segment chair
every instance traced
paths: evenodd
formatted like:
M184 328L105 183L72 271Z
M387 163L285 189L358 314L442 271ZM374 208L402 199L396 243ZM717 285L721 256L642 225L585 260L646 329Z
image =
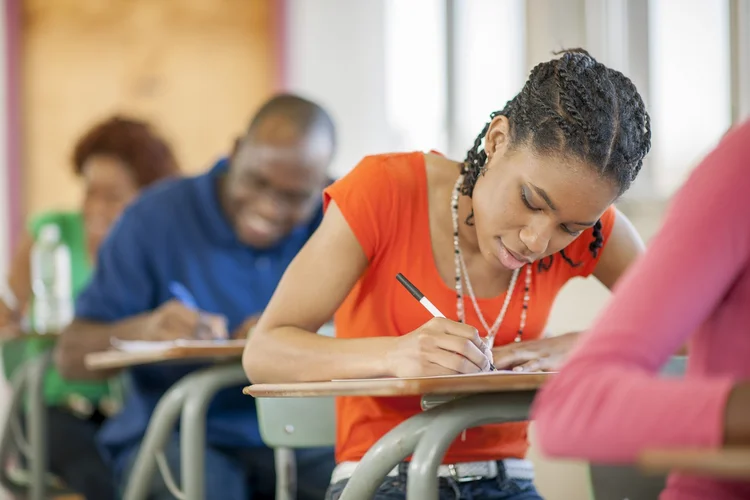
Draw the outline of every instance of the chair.
M13 392L10 410L0 440L0 482L5 488L18 494L28 495L30 500L40 500L46 498L48 490L51 495L61 495L70 493L61 480L47 471L46 408L43 399L43 380L50 358L50 353L45 353L38 358L27 362L16 370L11 385ZM27 398L29 406L26 415L26 427L22 427L21 420L24 413L22 409Z
M47 497L48 489L51 495L60 495L70 493L61 480L47 471L46 407L43 392L44 376L51 361L52 354L51 350L17 367L11 379L11 387L13 391L10 409L0 437L0 484L13 493L27 495L30 500L42 500ZM25 433L21 423L24 404L28 404Z
M16 367L11 378L12 399L5 423L0 432L0 484L13 493L27 496L31 500L42 500L48 496L67 495L72 494L62 480L47 471L47 415L44 397L44 377L52 360L52 349ZM114 384L114 388L119 390L113 396L122 402L122 390L120 384ZM25 412L25 429L20 423ZM28 411L22 411L26 403Z
M656 500L666 485L666 476L642 474L635 466L609 466L592 464L589 468L593 495L595 500ZM661 371L663 377L680 377L684 375L686 369L687 357L683 356L673 356Z
M276 500L294 500L296 496L296 462L294 449L330 446L335 445L335 398L328 397L314 398L255 398L261 438L266 445L274 449L276 477ZM335 332L332 324L328 323L319 329L318 334L333 337Z
M311 398L256 398L256 404L260 434L265 444L274 449L276 477L276 500L294 500L296 496L296 463L294 449L331 446L335 443L335 419L334 398L329 397Z

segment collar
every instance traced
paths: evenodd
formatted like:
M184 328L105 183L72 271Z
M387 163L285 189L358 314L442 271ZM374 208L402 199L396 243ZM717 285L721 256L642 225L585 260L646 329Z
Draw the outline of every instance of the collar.
M209 171L194 178L196 188L198 211L203 217L204 230L210 238L225 245L235 244L239 243L233 228L222 207L219 196L219 179L228 172L229 158L220 158Z
M322 207L317 208L310 220L301 223L288 234L281 238L278 243L269 248L260 250L246 245L239 240L227 216L224 212L219 196L219 179L226 174L229 167L229 159L224 157L219 159L209 171L195 178L197 197L199 212L203 217L203 223L207 236L223 245L230 246L240 245L258 255L278 253L290 241L299 241L306 240L322 218Z

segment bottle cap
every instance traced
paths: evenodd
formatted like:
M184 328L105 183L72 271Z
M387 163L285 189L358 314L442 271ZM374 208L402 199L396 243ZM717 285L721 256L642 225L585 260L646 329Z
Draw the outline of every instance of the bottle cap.
M39 241L46 243L55 243L59 242L60 238L60 229L58 225L54 224L49 224L42 227L39 234Z

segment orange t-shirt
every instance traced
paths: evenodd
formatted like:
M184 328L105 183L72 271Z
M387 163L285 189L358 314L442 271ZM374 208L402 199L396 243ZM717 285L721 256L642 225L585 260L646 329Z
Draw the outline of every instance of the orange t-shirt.
M355 169L323 191L325 207L334 200L360 243L369 261L368 269L357 282L335 315L336 336L343 338L355 338L379 336L398 336L411 332L429 320L431 316L396 280L397 273L403 273L450 319L457 320L455 291L443 282L434 264L429 225L426 167L423 152L367 156ZM419 397L339 397L336 404L337 419L336 462L359 460L376 441L401 422L421 411ZM587 248L593 239L592 230L587 230L567 247L566 254L583 265L574 268L557 255L550 269L542 272L533 266L528 315L523 337L528 340L539 338L545 326L555 297L564 284L573 277L591 275L597 263ZM468 430L463 439L455 440L444 459L444 463L451 463L524 457L527 450L527 422L483 426ZM495 346L512 342L520 325L523 287L516 287L504 320L495 338ZM504 301L504 295L490 299L477 299L485 317L496 318ZM615 218L615 211L611 206L601 218L604 243L608 240ZM466 321L473 325L481 324L472 306L466 305Z

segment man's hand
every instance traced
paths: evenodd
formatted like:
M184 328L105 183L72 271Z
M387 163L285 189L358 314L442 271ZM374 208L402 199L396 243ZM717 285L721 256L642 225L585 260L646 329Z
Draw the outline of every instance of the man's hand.
M21 326L21 321L20 314L10 308L0 299L0 341L11 340L20 337L23 333Z
M151 313L142 331L143 340L156 341L166 341L178 339L186 339L194 337L199 323L200 317L199 313L187 307L177 300L170 300L160 306Z
M497 370L512 370L521 372L542 371L555 371L560 368L580 334L576 332L526 342L512 343L493 349L494 363Z

